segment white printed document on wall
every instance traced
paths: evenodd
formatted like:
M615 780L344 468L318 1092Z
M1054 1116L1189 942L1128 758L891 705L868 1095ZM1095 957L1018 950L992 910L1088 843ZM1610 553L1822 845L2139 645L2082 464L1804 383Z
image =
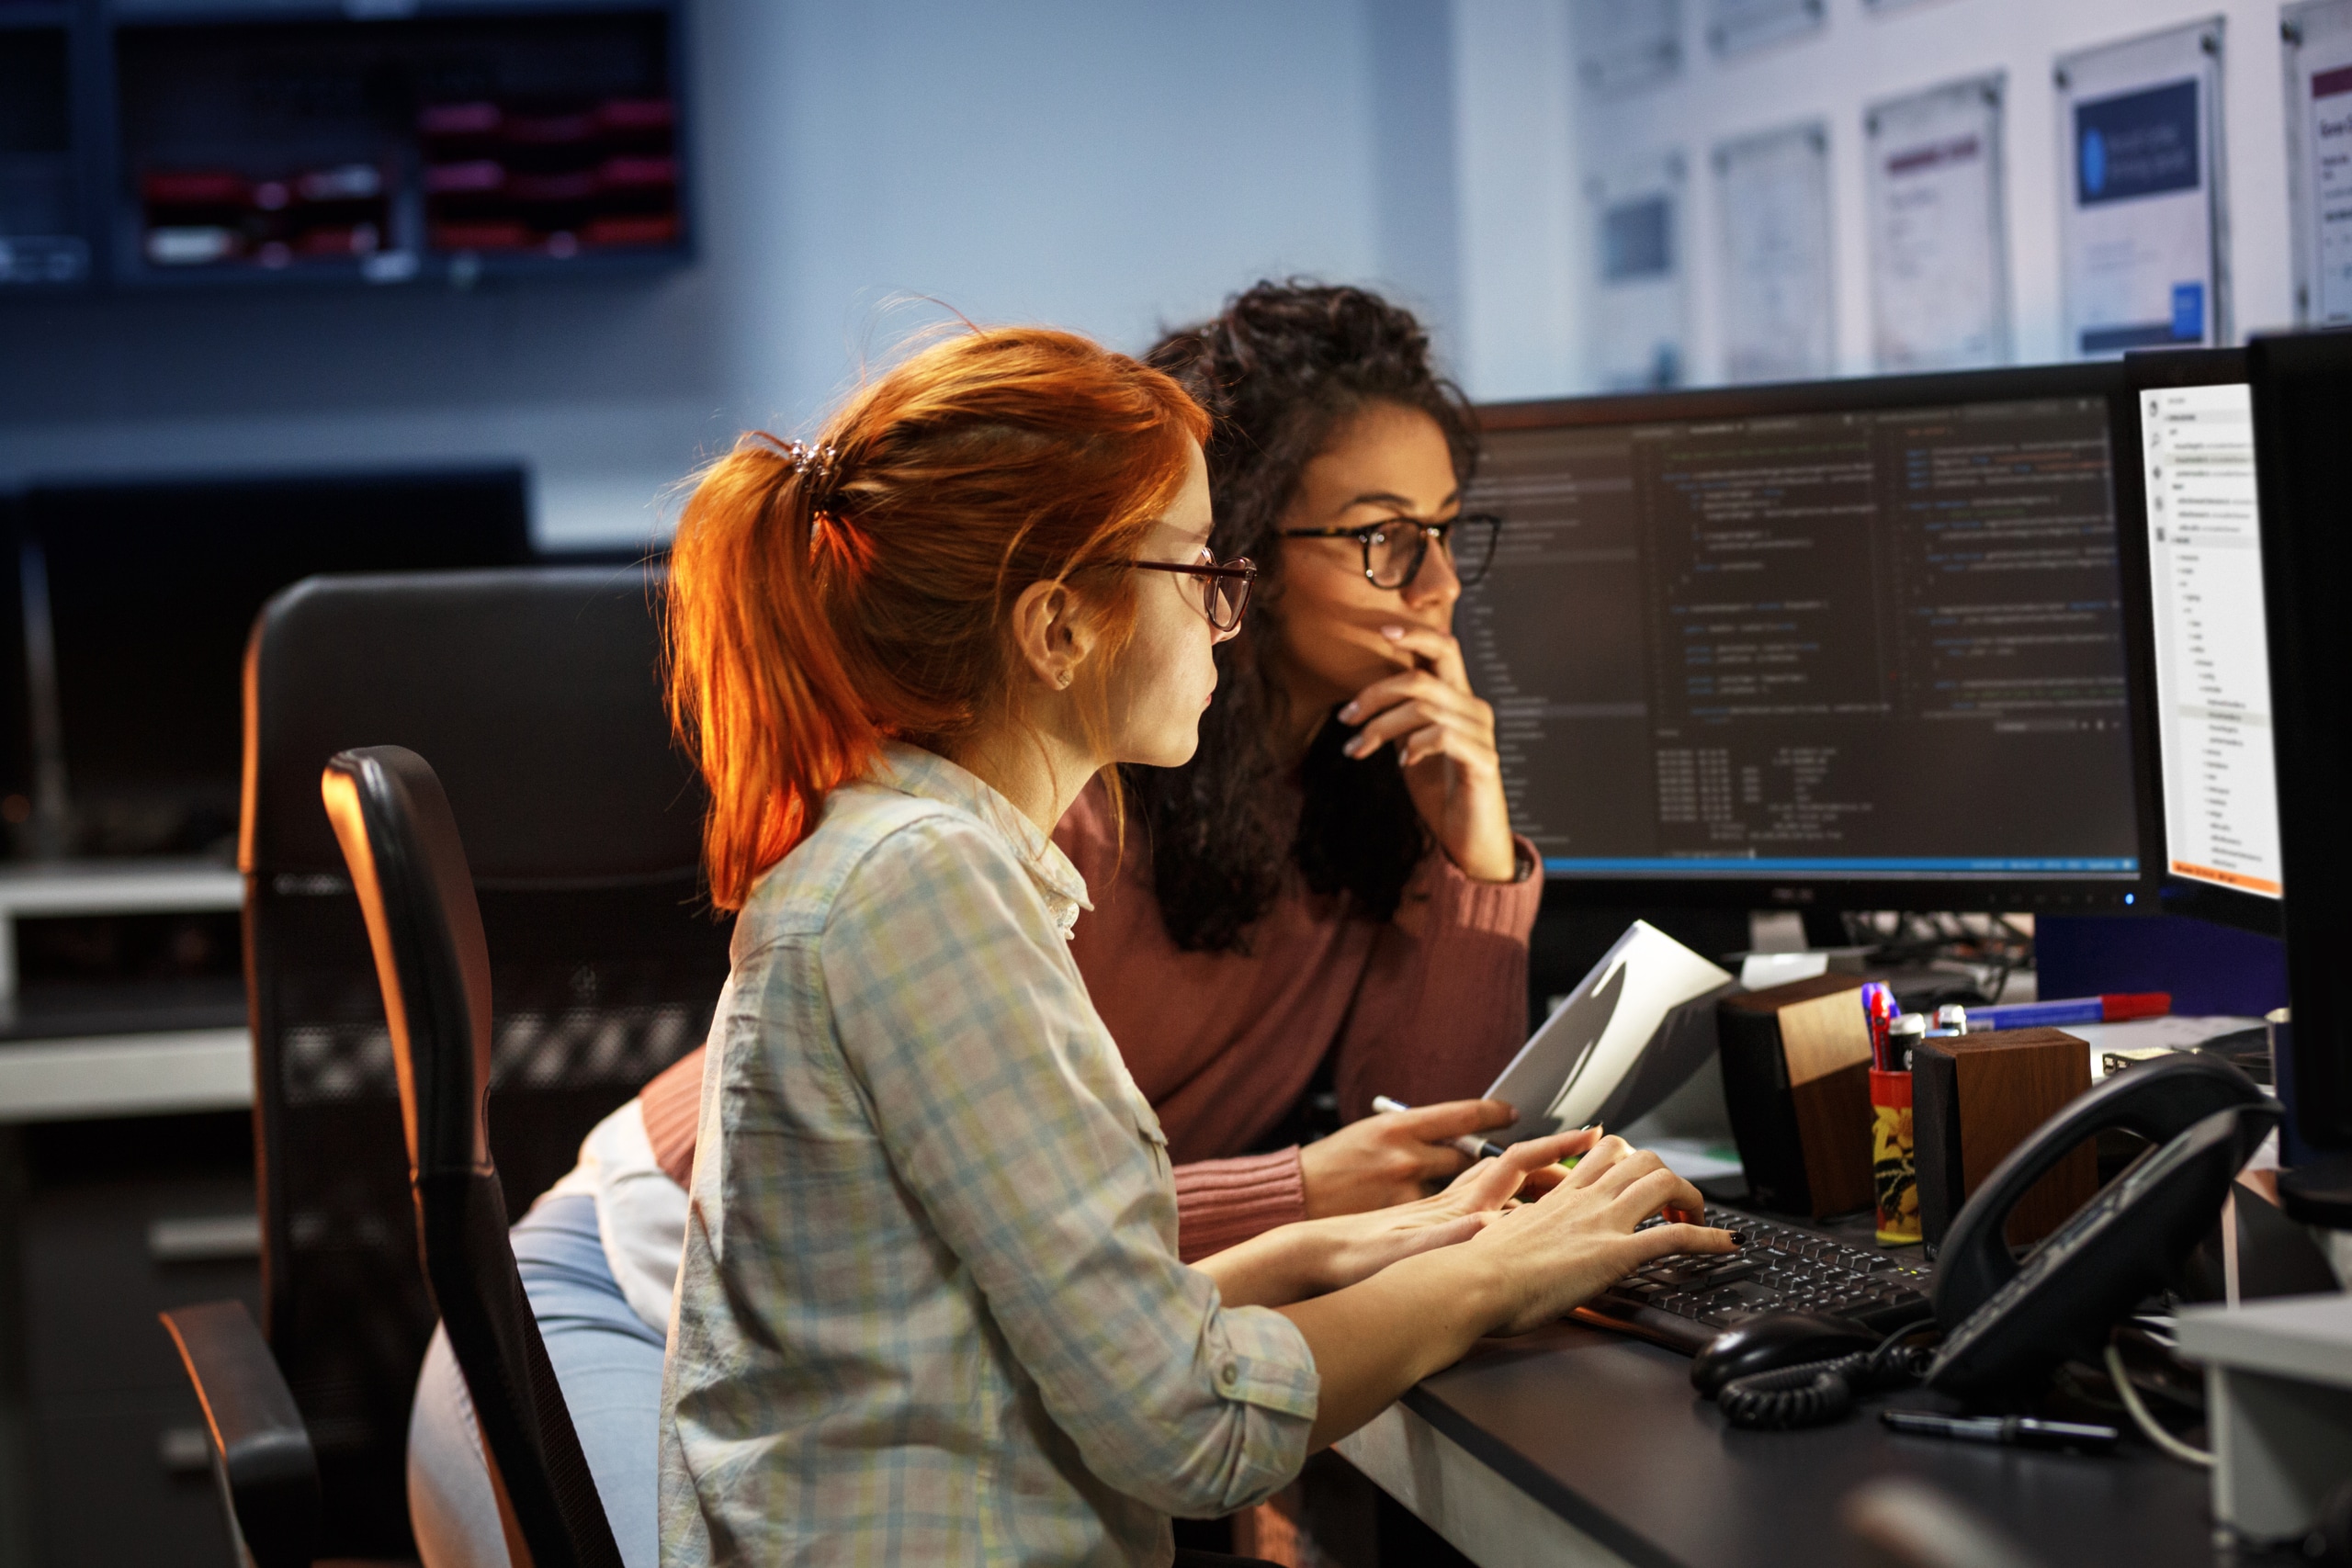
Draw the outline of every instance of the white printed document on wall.
M2230 298L2222 240L2225 223L2220 100L2223 20L2216 18L2064 56L2055 66L2064 186L2060 235L2069 352L2078 357L2109 357L2136 348L2221 344L2230 337Z
M2004 78L1994 73L1871 106L1864 117L1871 246L1874 363L1880 372L1913 372L1998 366L2010 359L2007 251L2003 214L2002 126Z
M1623 0L1577 0L1570 18L1579 82L1588 89L1602 96L1622 96L1670 80L1680 73L1683 62L1681 0L1649 0L1641 4L1627 4Z
M1719 207L1724 379L1734 382L1804 379L1834 374L1835 357L1826 125L1816 120L1722 143L1713 152Z
M1596 245L1593 260L1593 379L1602 389L1612 391L1659 389L1682 385L1687 377L1686 160L1679 151L1623 161L1587 178Z
M2352 321L2352 0L2316 0L2282 10L2281 27L2288 105L2287 124L2297 322L2305 325L2339 325Z

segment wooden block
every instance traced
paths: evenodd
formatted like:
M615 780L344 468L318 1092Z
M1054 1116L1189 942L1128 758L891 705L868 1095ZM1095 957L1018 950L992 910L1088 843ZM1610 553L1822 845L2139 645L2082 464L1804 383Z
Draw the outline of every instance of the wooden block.
M1719 1010L1722 1067L1727 1104L1755 1199L1762 1207L1817 1216L1868 1208L1874 1197L1870 1160L1869 1029L1856 995L1862 983L1851 976L1828 975L1725 998Z
M1924 1040L1914 1052L1915 1128L1923 1230L1931 1244L1939 1243L1958 1211L2007 1156L2066 1103L2090 1088L2088 1048L2081 1039L2056 1029L2037 1028ZM2096 1147L2086 1140L2035 1184L2014 1209L2005 1235L2016 1246L2047 1235L2094 1195L2097 1188Z

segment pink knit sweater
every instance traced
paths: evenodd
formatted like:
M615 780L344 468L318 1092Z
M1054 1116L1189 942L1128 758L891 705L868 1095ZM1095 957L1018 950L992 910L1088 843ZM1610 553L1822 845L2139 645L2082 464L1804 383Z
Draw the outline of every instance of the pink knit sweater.
M1182 953L1168 936L1151 889L1149 857L1140 828L1131 821L1123 854L1105 792L1099 781L1084 792L1054 835L1086 879L1094 908L1077 921L1071 950L1102 1019L1167 1134L1177 1167L1181 1254L1190 1261L1305 1215L1305 1192L1297 1147L1249 1155L1283 1119L1330 1052L1343 1119L1366 1115L1374 1093L1414 1104L1479 1094L1525 1038L1527 942L1542 896L1539 876L1510 884L1476 884L1433 851L1390 922L1346 918L1337 899L1317 897L1295 883L1250 931L1248 953ZM701 1050L671 1066L642 1090L642 1112L657 1160L683 1186L691 1173L700 1094Z

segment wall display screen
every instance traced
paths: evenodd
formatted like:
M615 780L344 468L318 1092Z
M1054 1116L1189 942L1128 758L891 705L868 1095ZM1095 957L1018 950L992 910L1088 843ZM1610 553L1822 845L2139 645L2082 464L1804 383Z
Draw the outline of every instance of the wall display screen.
M2137 348L2218 344L2231 333L2229 283L2222 245L2224 214L2220 101L2223 22L2217 18L2067 55L2055 67L2064 187L2060 236L2068 347L2078 357L2109 356Z
M1983 367L2007 363L2011 355L2007 241L2003 217L2003 78L1996 73L1871 106L1864 115L1871 270L1873 357L1879 371L1898 372Z
M615 274L675 265L690 257L689 188L674 0L538 0L529 5L231 5L209 0L119 0L110 5L21 6L62 15L53 27L12 13L0 17L0 284L99 280L139 288L282 281L399 283L568 271Z

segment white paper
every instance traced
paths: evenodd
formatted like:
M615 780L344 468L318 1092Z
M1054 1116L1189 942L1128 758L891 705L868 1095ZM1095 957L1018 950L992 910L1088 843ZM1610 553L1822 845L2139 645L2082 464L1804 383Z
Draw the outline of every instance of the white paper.
M2282 881L2250 390L2245 383L2149 389L2140 394L2166 865L2173 874L2269 898L2280 897Z
M1594 380L1602 389L1613 391L1660 389L1683 384L1687 369L1687 269L1684 264L1686 164L1679 152L1628 161L1590 177L1587 184L1595 243L1593 260Z
M1679 74L1683 62L1681 0L1577 0L1571 23L1579 79L1588 89L1604 96L1618 96L1664 82Z
M1738 978L1742 988L1750 991L1768 989L1778 986L1817 977L1827 973L1830 955L1826 950L1787 953L1749 953L1743 960Z
M2112 356L2132 348L2226 343L2230 331L2229 288L2222 247L2224 215L2220 102L2222 19L2216 18L2062 57L2056 67L2063 178L2061 243L2069 346L2077 357Z
M2103 1056L2107 1052L2154 1048L2183 1050L2226 1034L2266 1026L2261 1019L2227 1016L2169 1016L2109 1023L2072 1023L2061 1026L2065 1032L2084 1040L2089 1048L2090 1071L2094 1083L2105 1077Z
M1520 1107L1520 1120L1498 1139L1506 1143L1590 1123L1674 1008L1731 983L1732 976L1649 924L1636 920L1592 969L1566 1003L1544 1021L1485 1095Z
M2352 0L2319 0L2282 11L2288 138L2298 322L2306 326L2352 322Z
M1810 122L1719 145L1713 156L1720 210L1725 380L1743 382L1824 378L1835 370L1826 126Z
M1995 367L2010 358L2007 242L2003 222L2001 135L2004 78L1996 74L1962 81L1873 106L1864 113L1875 363L1883 373Z
M1734 56L1819 30L1826 22L1825 0L1709 0L1708 37L1711 48L1720 56ZM1640 0L1619 0L1630 9L1637 6Z

